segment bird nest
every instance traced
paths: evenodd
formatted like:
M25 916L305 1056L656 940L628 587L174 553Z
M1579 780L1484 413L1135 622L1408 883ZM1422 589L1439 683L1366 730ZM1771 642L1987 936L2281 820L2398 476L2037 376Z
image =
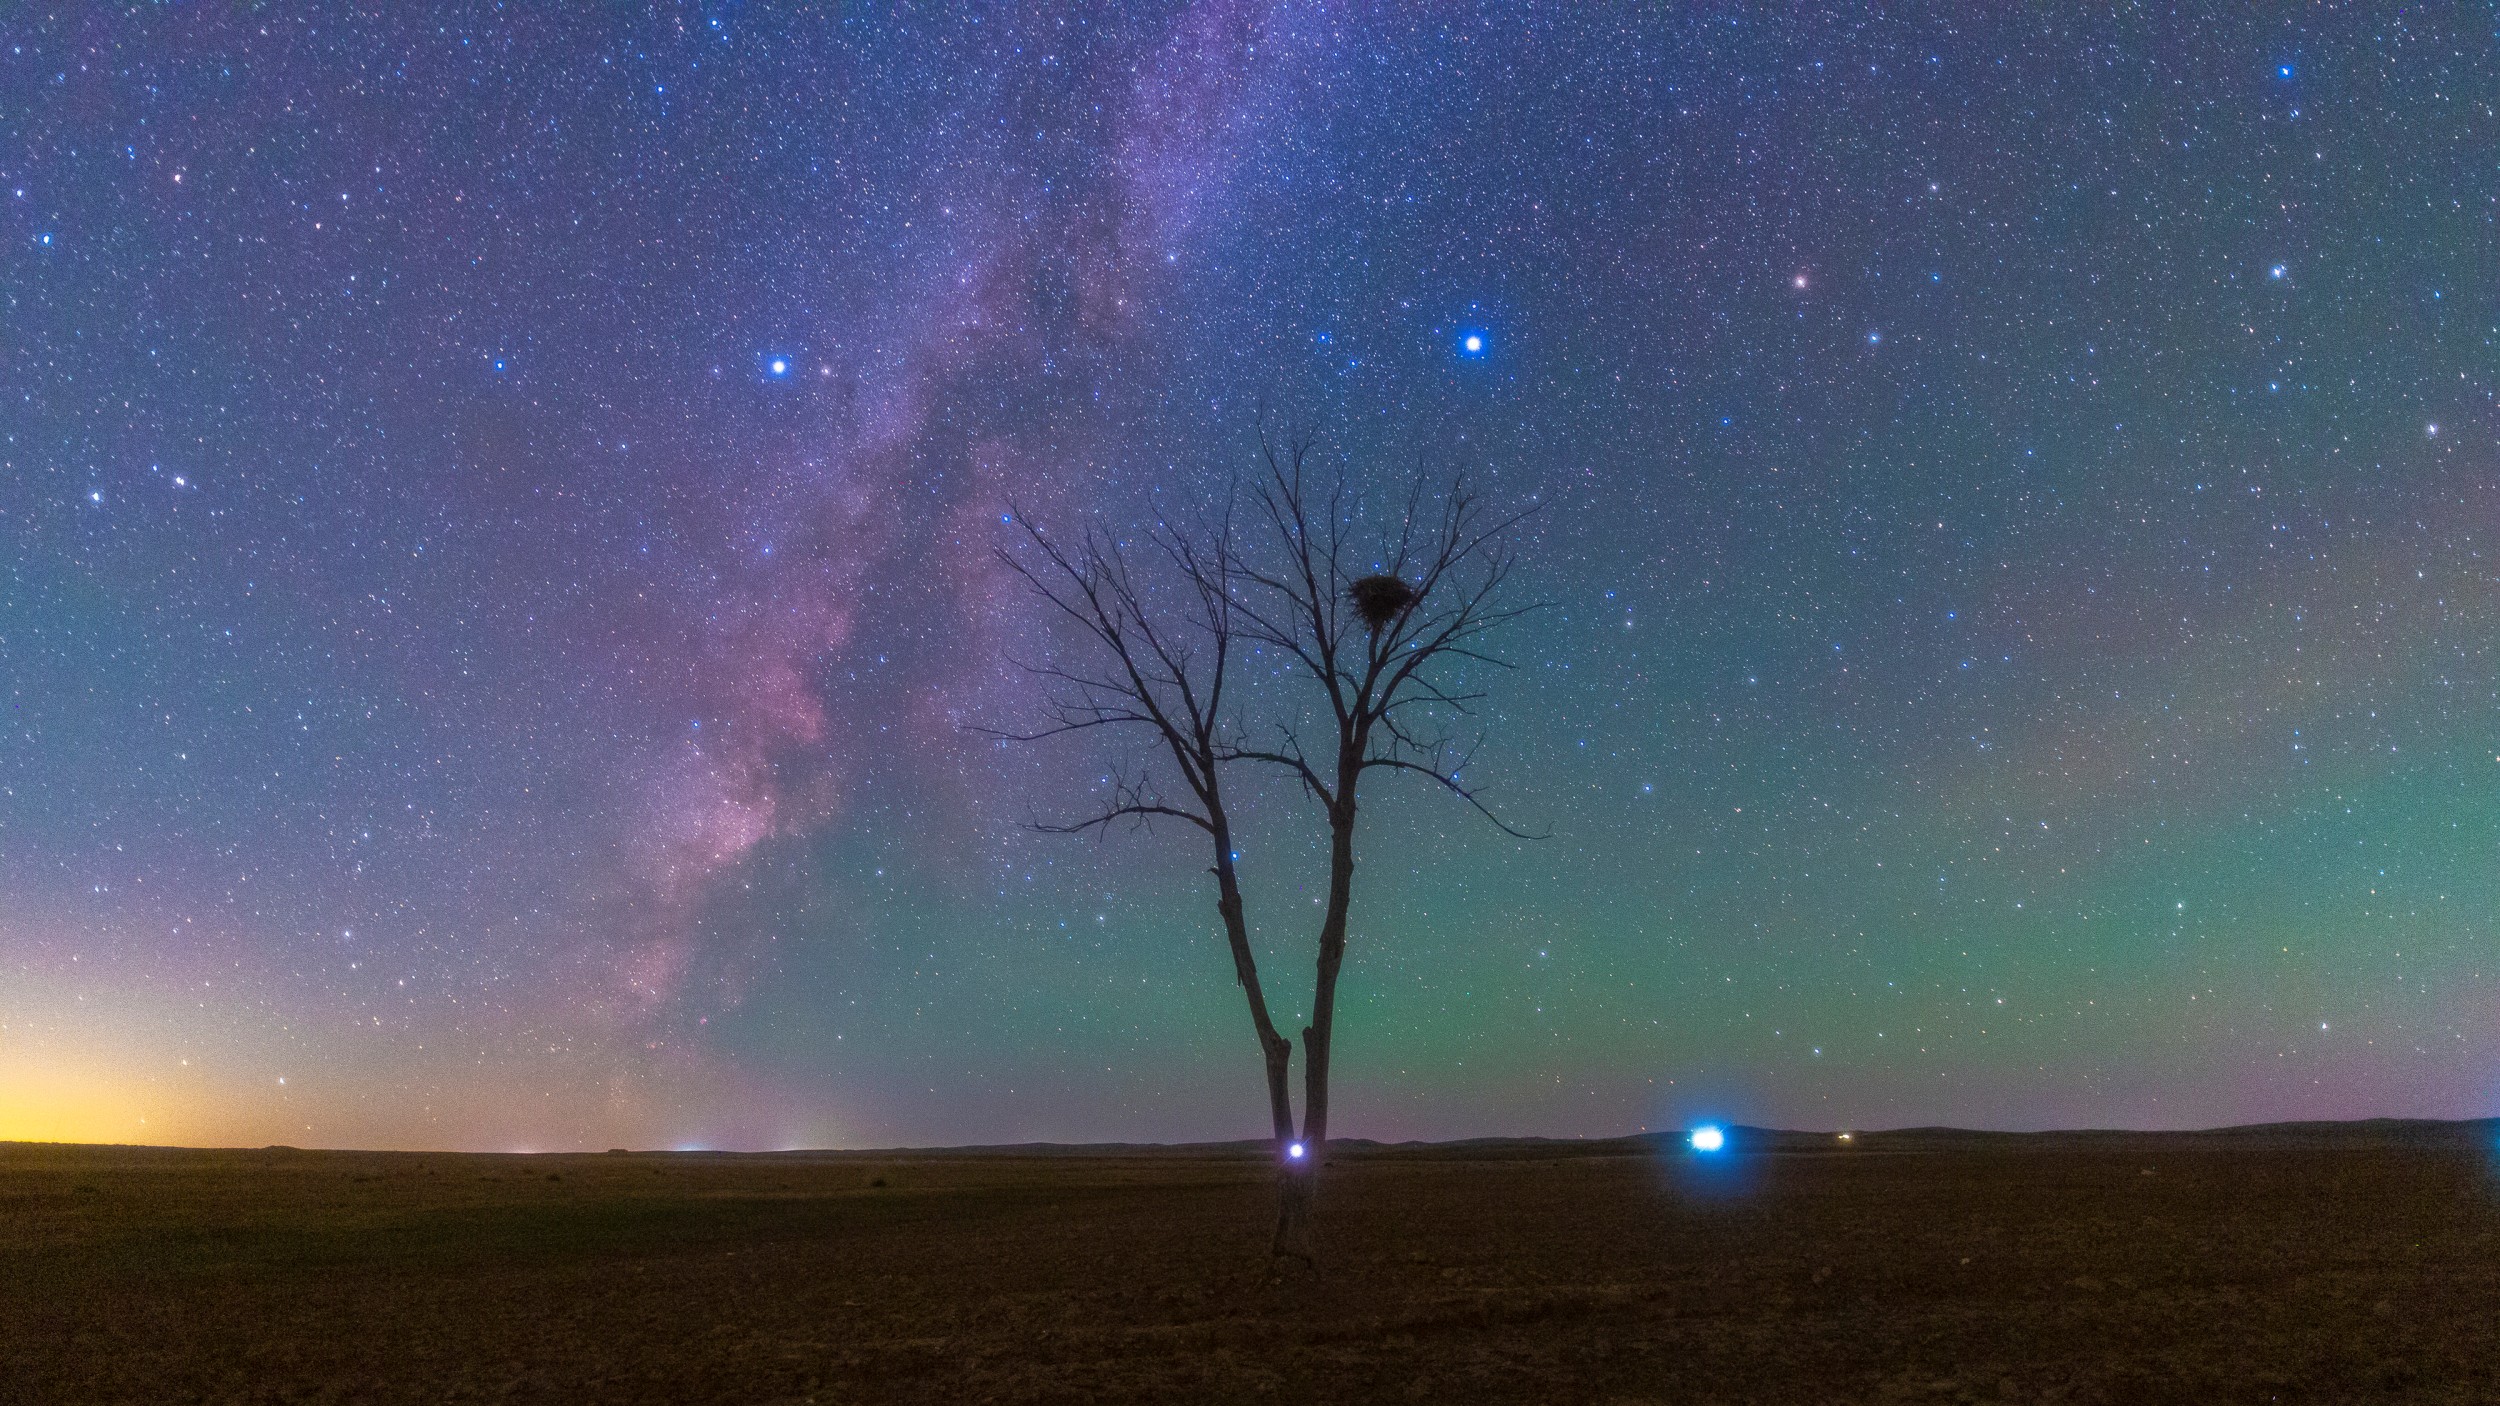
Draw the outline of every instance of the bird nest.
M1347 596L1359 616L1372 631L1377 632L1411 607L1417 597L1416 590L1403 580L1393 575L1372 575L1355 580L1347 589Z

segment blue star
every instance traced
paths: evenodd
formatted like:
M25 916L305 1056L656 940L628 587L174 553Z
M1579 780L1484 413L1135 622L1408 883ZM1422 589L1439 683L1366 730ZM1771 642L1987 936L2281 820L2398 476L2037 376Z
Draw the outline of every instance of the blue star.
M1458 345L1459 353L1466 358L1481 358L1486 354L1489 343L1487 335L1480 331L1471 331L1462 332Z
M777 378L787 376L789 368L789 364L786 358L774 357L768 363L769 374Z

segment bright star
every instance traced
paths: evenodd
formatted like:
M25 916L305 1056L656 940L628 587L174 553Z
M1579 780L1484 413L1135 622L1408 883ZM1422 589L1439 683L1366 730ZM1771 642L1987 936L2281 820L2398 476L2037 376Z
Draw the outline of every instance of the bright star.
M1481 335L1472 333L1465 336L1462 343L1463 350L1470 355L1480 354L1484 348L1484 341Z
M1792 286L1801 290L1807 288L1809 283L1807 274L1800 272L1793 277Z
M783 358L773 358L769 363L769 371L773 376L778 377L786 375L788 370L788 361Z
M1718 1152L1725 1147L1725 1136L1722 1130L1714 1125L1703 1125L1693 1130L1689 1136L1690 1145L1697 1151L1708 1153Z
M2288 272L2287 265L2277 263L2269 269L2269 279L2280 280L2286 277Z

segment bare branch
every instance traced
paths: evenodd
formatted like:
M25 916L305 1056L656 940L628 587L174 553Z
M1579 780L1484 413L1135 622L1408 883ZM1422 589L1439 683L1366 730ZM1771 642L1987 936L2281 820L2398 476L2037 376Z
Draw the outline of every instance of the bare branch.
M1377 768L1411 772L1429 777L1450 792L1466 802L1488 821L1514 839L1539 840L1551 838L1550 832L1530 832L1515 827L1490 808L1478 790L1465 786L1453 776L1442 774L1418 762L1400 759L1375 757L1367 759L1363 764L1366 769Z
M1293 773L1308 793L1318 800L1324 809L1334 805L1334 793L1303 754L1297 742L1288 732L1283 750L1275 750L1230 746L1218 753L1219 762L1252 761L1281 766Z

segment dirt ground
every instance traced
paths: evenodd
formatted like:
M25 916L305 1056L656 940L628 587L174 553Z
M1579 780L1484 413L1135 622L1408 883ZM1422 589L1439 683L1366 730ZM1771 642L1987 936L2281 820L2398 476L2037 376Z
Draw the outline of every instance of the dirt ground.
M1324 1273L1272 1273L1263 1255L1271 1194L1261 1162L1240 1154L479 1156L0 1146L0 1402L1094 1402L2500 1402L2500 1208L2490 1126L2370 1134L1949 1136L1752 1137L1715 1162L1628 1144L1348 1150L1323 1187Z

